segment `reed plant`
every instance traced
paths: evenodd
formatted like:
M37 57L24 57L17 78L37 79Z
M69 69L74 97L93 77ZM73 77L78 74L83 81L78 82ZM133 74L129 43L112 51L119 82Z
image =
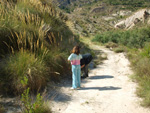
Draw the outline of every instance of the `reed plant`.
M49 106L48 108L48 104L47 106L45 101L44 103L44 100L42 96L41 97L40 93L37 94L35 99L33 99L30 95L30 88L28 87L25 89L24 90L21 96L21 100L22 104L21 103L22 107L22 112L25 113L51 113L51 110ZM24 77L24 80L21 81L22 85L27 86L28 82L28 78Z
M138 83L137 91L136 91L138 96L142 97L143 101L142 99L141 105L148 107L150 106L150 97L149 99L150 95L149 96L150 92L150 78L149 80L150 76L150 61L149 56L150 58L149 53L150 49L149 42L147 42L144 47L145 48L140 49L134 48L135 49L128 48L127 53L127 55L129 59L131 62L132 69L133 69L135 74L134 75L133 79Z
M2 21L0 23L0 42L1 44L0 49L2 54L5 50L5 52L8 50L6 44L6 43L10 45L11 45L11 42L12 34L23 34L25 30L25 34L27 34L27 36L36 39L37 37L41 39L45 36L54 41L55 44L57 40L59 42L63 35L65 38L66 43L69 37L70 38L69 36L73 35L71 32L62 20L58 19L64 14L59 15L60 11L56 12L55 8L51 5L43 5L42 2L38 1L36 2L32 0L19 0L21 1L16 1L18 2L14 4L7 2L9 3L2 4L0 10L1 14L0 17ZM51 43L53 43L52 40Z
M1 2L0 7L0 14L1 12L0 19L1 19L0 24L0 82L1 80L0 87L0 91L4 93L11 94L18 94L23 93L24 87L21 83L24 77L28 78L28 87L30 87L31 92L38 92L46 86L47 82L51 80L53 81L57 81L64 76L65 73L71 71L68 71L70 66L67 62L67 55L69 52L68 48L72 47L74 42L69 42L73 35L69 28L65 25L66 17L50 3L45 3L41 0L17 0L15 1Z
M21 92L25 89L24 88L21 83L21 79L22 80L25 78L23 77L27 77L29 81L28 84L32 91L38 91L45 86L48 79L48 75L46 70L47 68L43 62L39 59L35 57L35 55L30 53L26 51L23 52L21 51L17 53L16 54L11 56L5 60L2 66L3 73L1 73L1 79L3 79L3 83L5 80L5 84L4 86L8 87L6 88L10 87L9 92L16 93L14 94L23 93ZM3 77L4 76L6 77Z

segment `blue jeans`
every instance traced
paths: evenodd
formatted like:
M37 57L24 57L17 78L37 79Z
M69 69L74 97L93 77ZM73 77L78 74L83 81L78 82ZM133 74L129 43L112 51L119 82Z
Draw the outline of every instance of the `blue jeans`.
M72 87L75 88L80 87L81 79L81 69L80 65L72 65Z

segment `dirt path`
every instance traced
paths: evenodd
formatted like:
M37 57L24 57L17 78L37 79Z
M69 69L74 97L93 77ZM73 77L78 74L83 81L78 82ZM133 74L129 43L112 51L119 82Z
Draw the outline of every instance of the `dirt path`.
M91 45L91 48L95 50L101 50L105 53L107 54L108 60L106 60L96 68L90 71L89 76L89 77L83 80L82 81L82 88L78 90L72 90L70 89L71 85L71 81L68 81L64 82L63 87L60 88L61 94L60 93L55 95L54 99L51 104L53 112L54 110L55 112L53 113L150 113L150 110L142 107L140 105L140 99L136 96L135 92L136 88L136 84L132 82L129 78L129 77L132 73L131 69L129 67L129 62L125 57L123 53L121 53L117 54L109 50L99 46L95 45Z

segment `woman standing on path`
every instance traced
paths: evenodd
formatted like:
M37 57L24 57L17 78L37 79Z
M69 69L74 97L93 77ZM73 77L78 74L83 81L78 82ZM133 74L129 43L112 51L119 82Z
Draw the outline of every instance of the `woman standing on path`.
M79 88L81 87L80 82L81 84L81 72L80 59L82 59L82 56L80 54L80 47L79 46L75 46L72 51L72 53L68 58L69 61L71 61L72 69L72 88L70 89L74 89Z

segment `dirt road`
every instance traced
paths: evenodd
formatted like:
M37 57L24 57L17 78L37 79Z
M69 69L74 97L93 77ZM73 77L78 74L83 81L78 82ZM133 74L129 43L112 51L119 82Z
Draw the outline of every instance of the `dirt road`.
M52 110L56 113L150 113L150 110L146 108L141 107L140 104L140 98L137 97L135 93L137 85L129 79L129 76L133 74L129 66L130 64L129 62L122 52L118 54L111 51L102 47L95 45L91 45L91 48L98 51L101 50L105 53L107 54L108 59L103 62L103 64L98 65L96 69L91 70L89 74L89 77L83 80L82 81L82 88L78 90L72 90L70 89L71 85L71 81L68 81L70 80L64 82L63 87L60 87L60 91L61 93L56 94L51 104Z

